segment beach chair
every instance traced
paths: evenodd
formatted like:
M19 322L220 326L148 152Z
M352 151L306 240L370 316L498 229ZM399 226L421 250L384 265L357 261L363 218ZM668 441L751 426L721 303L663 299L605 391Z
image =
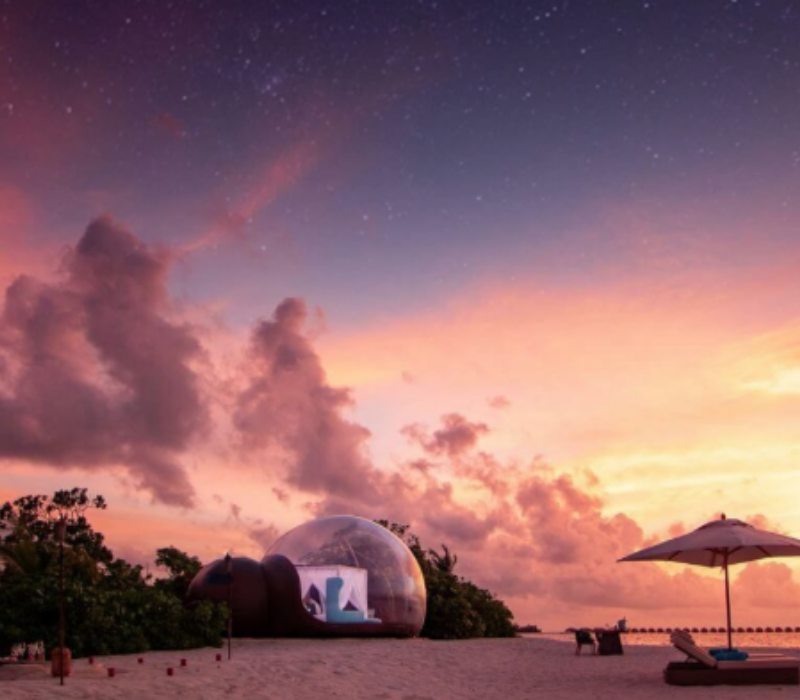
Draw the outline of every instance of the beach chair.
M622 655L624 652L621 641L619 630L595 630L595 637L597 641L597 650L600 655Z
M800 685L800 659L783 655L754 655L744 660L728 661L718 660L706 650L696 645L690 634L678 632L671 635L670 639L674 647L686 654L686 662L670 662L664 671L665 682L671 685L689 686L782 684L791 685Z
M580 629L575 631L576 648L575 651L576 655L580 654L583 646L591 646L593 654L597 654L597 647L596 642L590 630L586 629Z

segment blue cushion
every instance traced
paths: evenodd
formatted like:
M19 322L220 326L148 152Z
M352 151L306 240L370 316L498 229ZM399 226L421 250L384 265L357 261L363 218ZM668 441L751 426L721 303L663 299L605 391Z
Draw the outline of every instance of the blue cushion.
M341 590L343 586L343 578L338 577L329 577L326 581L326 622L335 623L371 623L376 624L381 622L381 619L367 617L363 611L355 610L343 610L341 606L340 597Z
M718 661L740 661L747 660L750 655L746 652L735 649L719 648L709 649L709 653Z

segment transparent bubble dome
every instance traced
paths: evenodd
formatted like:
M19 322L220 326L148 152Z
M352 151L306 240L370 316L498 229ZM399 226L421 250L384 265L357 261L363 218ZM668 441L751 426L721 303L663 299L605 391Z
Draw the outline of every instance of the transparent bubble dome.
M277 540L267 554L281 554L297 566L317 566L336 565L362 568L367 570L367 600L373 615L388 625L402 625L411 629L413 634L419 633L424 622L426 606L426 592L422 572L412 553L404 543L389 531L369 520L354 516L341 515L321 518L298 526Z

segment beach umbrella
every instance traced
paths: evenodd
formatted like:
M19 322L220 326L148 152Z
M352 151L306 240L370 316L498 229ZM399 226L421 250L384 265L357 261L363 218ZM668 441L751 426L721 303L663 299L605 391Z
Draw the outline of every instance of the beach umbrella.
M623 557L619 562L638 561L669 561L708 567L720 567L724 569L727 619L728 647L731 648L731 607L728 568L732 565L767 558L800 556L800 540L758 529L738 519L729 519L723 514L719 520L711 521L691 532Z

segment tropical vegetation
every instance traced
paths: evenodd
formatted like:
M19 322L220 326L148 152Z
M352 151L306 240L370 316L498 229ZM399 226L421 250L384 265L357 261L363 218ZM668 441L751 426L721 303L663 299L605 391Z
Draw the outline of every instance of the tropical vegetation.
M505 603L489 591L454 573L458 558L446 545L442 545L442 553L423 547L418 536L411 532L409 526L378 519L377 523L388 529L406 543L422 570L427 592L427 613L421 636L436 639L463 639L481 637L513 637L516 633L512 613Z
M87 518L88 511L106 509L106 501L100 496L90 497L86 489L57 491L52 497L40 495L26 496L0 506L0 655L5 655L16 643L43 640L48 650L58 645L60 543L56 536L56 524L62 520L66 525L63 550L66 644L75 657L93 654L131 653L149 650L178 649L220 644L227 616L226 606L205 601L189 605L185 599L188 583L201 566L200 561L172 547L157 550L156 562L166 570L166 576L155 580L143 568L116 557L106 544L103 534L93 529Z
M108 507L102 496L90 496L85 488L57 491L53 496L31 495L0 505L0 657L21 642L43 640L47 650L58 646L59 578L63 556L66 644L75 657L220 645L227 617L227 606L207 601L187 601L188 586L202 566L199 559L171 546L156 550L155 563L166 575L156 579L142 568L114 555L103 535L92 527L87 514ZM454 573L458 558L445 544L440 551L425 548L407 525L377 520L405 542L421 567L427 590L427 615L421 635L434 639L455 639L514 636L513 615L506 605L491 593ZM63 547L58 537L57 523L64 523Z

